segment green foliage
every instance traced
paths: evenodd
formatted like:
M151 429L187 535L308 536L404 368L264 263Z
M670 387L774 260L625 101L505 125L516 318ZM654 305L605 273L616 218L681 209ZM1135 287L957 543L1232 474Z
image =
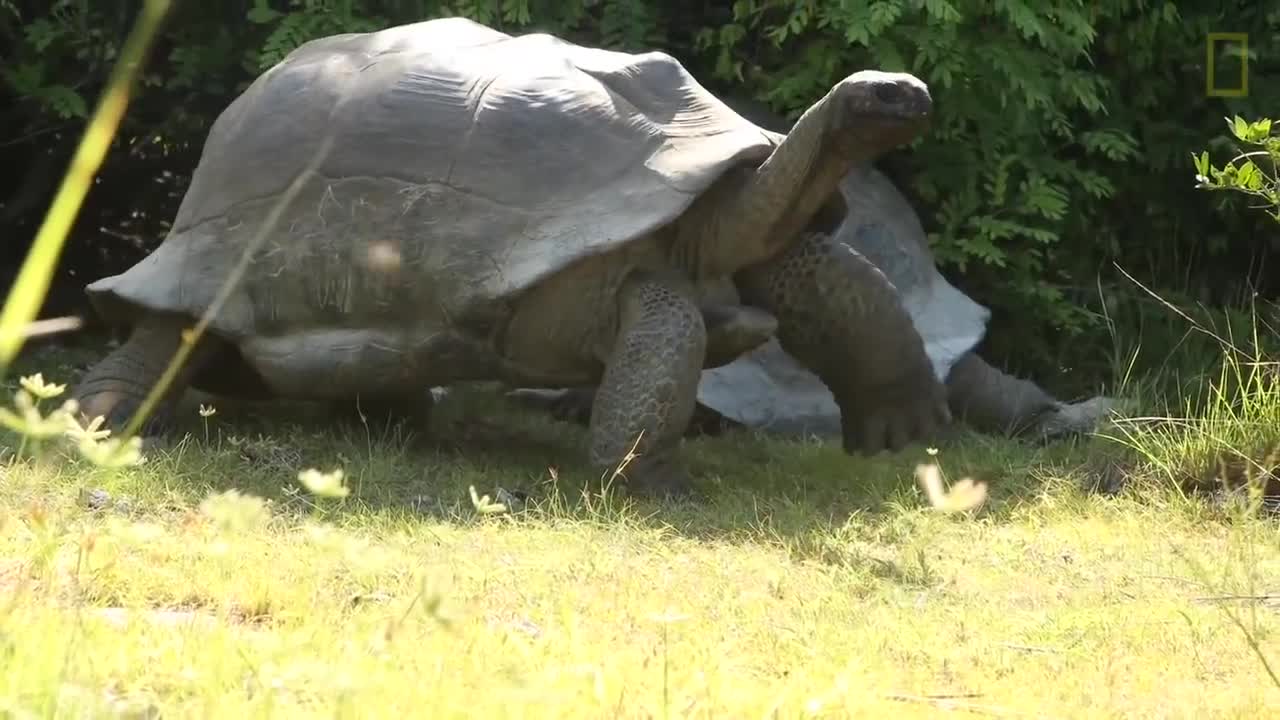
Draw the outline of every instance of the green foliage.
M1228 124L1233 136L1245 144L1255 146L1258 150L1238 154L1230 161L1221 167L1212 166L1207 150L1193 157L1197 174L1198 187L1210 190L1229 190L1262 200L1261 208L1280 223L1280 175L1276 172L1280 163L1280 135L1272 135L1273 120L1266 118L1251 123L1236 115Z
M70 75L60 70L78 63L91 63L99 59L103 51L105 37L102 29L89 25L80 4L67 0L59 0L51 5L45 16L35 18L20 26L21 39L32 52L16 62L6 62L0 72L0 76L13 93L36 106L38 112L60 119L88 117L87 99ZM0 14L7 11L6 24L23 19L15 4L7 2L0 9Z
M868 67L913 72L929 83L937 102L933 128L916 146L881 163L917 206L944 271L995 311L990 351L1043 367L1090 359L1109 343L1095 309L1099 285L1114 293L1136 291L1114 268L1119 264L1150 285L1224 301L1247 277L1258 249L1229 238L1260 236L1255 219L1234 212L1226 200L1214 206L1184 180L1189 149L1230 143L1215 118L1266 114L1280 99L1280 9L1241 0L1196 7L1163 0L981 0L707 0L696 4L678 0L232 0L218 3L180 2L121 135L120 163L162 154L178 176L189 172L209 124L236 92L298 45L318 37L458 14L512 32L546 31L592 45L631 50L662 49L680 58L712 90L730 98L759 100L792 118L850 71ZM0 115L0 130L25 152L35 152L44 138L82 123L87 99L96 96L135 8L128 0L0 0L1 86L14 101ZM1248 31L1250 95L1242 98L1209 97L1205 91L1208 32ZM1218 47L1215 77L1238 77L1240 47ZM172 207L151 209L157 217L171 217Z
M735 4L732 24L699 33L699 47L716 55L715 72L718 78L742 84L783 112L797 113L853 67L912 71L928 82L938 103L934 124L897 177L917 198L940 264L964 274L967 286L997 308L998 323L1019 326L1017 353L1027 356L1026 337L1054 334L1066 340L1098 320L1072 289L1094 285L1092 276L1107 259L1127 260L1134 253L1115 239L1142 231L1132 217L1115 217L1107 229L1097 223L1123 195L1137 195L1169 214L1187 214L1152 190L1150 174L1164 169L1147 157L1164 158L1173 146L1153 143L1144 128L1178 105L1196 107L1184 97L1192 86L1202 95L1204 78L1193 65L1186 77L1153 81L1160 64L1203 56L1206 30L1220 28L1221 14L1188 17L1171 2L979 2L935 0L879 0L868 3L820 3L795 0L741 0ZM1200 120L1176 116L1200 142L1211 135ZM1275 12L1253 28L1278 28ZM1261 88L1261 65L1254 63L1253 88ZM1254 46L1266 47L1267 34L1251 35ZM1137 94L1121 90L1130 84L1143 86ZM1111 60L1126 42L1124 59Z
M354 13L356 2L352 0L294 0L290 1L291 11L284 13L270 8L265 0L256 0L255 4L245 15L249 21L272 28L261 47L254 55L254 65L263 70L278 63L291 51L307 41L340 33L374 31L386 25L386 19L377 15L362 15Z

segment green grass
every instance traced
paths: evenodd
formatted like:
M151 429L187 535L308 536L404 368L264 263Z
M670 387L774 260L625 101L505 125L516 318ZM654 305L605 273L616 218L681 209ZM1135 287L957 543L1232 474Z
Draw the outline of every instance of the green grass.
M937 717L951 707L1001 716L1259 718L1280 709L1280 694L1261 658L1280 663L1280 531L1240 501L1185 497L1171 479L1212 452L1167 421L1124 425L1112 432L1146 454L1104 438L1043 447L969 436L941 446L936 458L951 481L965 475L990 483L990 499L976 514L933 512L912 476L923 449L868 460L849 458L834 448L732 435L687 443L702 499L661 505L591 495L577 428L530 416L479 390L442 402L429 440L415 443L354 427L335 429L304 407L220 407L212 418L187 408L190 436L132 469L108 471L47 449L42 461L9 459L0 464L0 706L5 716L252 717ZM352 494L343 500L317 498L296 487L301 467L344 468ZM531 503L511 513L481 514L469 499L470 489L524 491ZM91 356L34 352L25 368L65 382ZM1117 466L1129 482L1119 494L1086 492L1101 471ZM1257 420L1270 385L1256 386L1232 427Z
M1280 438L1280 386L1273 371L1246 373L1229 361L1214 389L1152 416L1121 423L1104 438L1046 448L971 436L946 444L935 457L918 450L872 459L851 459L833 448L734 435L687 444L701 499L677 504L629 502L588 492L579 430L526 414L481 391L462 393L442 405L429 437L412 443L357 427L337 430L306 407L223 407L207 418L188 405L189 436L170 447L150 449L144 465L109 471L53 444L0 436L0 717L886 717L934 717L952 709L997 716L1255 718L1280 710L1279 660L1280 531L1260 514L1262 477L1273 472ZM42 371L53 381L71 380L83 357L31 352L21 368L7 366L29 333L63 240L117 124L167 1L150 0L142 13L33 250L0 313L0 373ZM916 463L935 459L947 473L990 483L990 499L977 513L945 514L931 509L912 478ZM298 469L343 469L353 492L344 499L318 498L296 487ZM1187 375L1176 368L1128 388L1154 408L1162 397L1183 397ZM528 506L480 513L472 491L503 498L515 490L531 496ZM1220 477L1251 490L1210 499L1183 493ZM1158 360L1189 356L1159 342ZM1116 347L1119 366L1139 357ZM1118 495L1085 490L1116 484Z

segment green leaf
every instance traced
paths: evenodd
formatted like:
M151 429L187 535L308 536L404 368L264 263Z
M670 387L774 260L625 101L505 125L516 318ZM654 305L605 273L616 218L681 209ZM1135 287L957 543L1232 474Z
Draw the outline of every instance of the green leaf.
M1069 202L1067 194L1061 189L1050 184L1042 178L1037 177L1023 182L1020 188L1023 197L1020 209L1025 213L1039 215L1044 218L1053 220L1060 219L1065 215Z
M1248 124L1243 137L1240 138L1248 143L1260 144L1264 142L1270 134L1271 122L1268 118Z
M1243 164L1239 166L1236 180L1239 186L1248 190L1258 190L1262 188L1263 177L1261 172L1252 161L1246 160Z
M1136 141L1129 134L1113 129L1086 132L1080 135L1080 141L1087 151L1100 153L1112 160L1122 160L1137 157L1138 153Z
M924 5L927 12L931 19L944 23L958 23L962 20L962 16L948 0L925 0Z
M1207 151L1202 151L1198 157L1193 152L1192 156L1196 171L1198 175L1205 176L1207 177L1209 173L1209 157Z
M1235 137L1241 140L1245 140L1248 132L1248 124L1244 119L1239 116L1235 116L1232 121L1229 121L1232 133Z
M259 4L252 8L247 12L246 17L250 22L257 24L268 24L283 16L283 14L263 4Z
M888 37L878 37L872 44L872 52L877 61L878 68L887 72L907 72L907 64L895 44Z
M24 34L27 40L37 52L43 53L66 35L67 31L63 25L53 23L48 18L39 18L27 24L24 29Z
M26 96L38 96L43 88L44 65L40 63L23 63L13 67L6 67L0 68L0 73L16 94Z
M895 23L901 15L903 8L898 0L881 0L870 4L870 18L871 22L870 33L874 36L878 36Z
M979 235L957 241L957 247L968 256L980 260L985 264L1003 268L1007 263L1007 255L986 237ZM977 218L975 224L982 226L989 218Z
M56 85L45 88L38 94L42 103L63 119L76 118L86 118L89 112L87 104L83 97L70 87L63 85Z

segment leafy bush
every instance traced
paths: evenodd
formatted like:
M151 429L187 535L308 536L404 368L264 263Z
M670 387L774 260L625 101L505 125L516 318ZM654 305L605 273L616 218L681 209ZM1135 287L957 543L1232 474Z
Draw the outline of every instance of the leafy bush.
M1266 118L1250 123L1237 116L1228 123L1233 136L1242 143L1254 146L1258 149L1237 154L1232 160L1220 167L1213 165L1206 150L1194 158L1197 175L1198 186L1209 190L1232 191L1256 198L1262 202L1258 206L1279 223L1280 216L1280 135L1272 135L1273 120Z
M1150 286L1220 303L1233 299L1272 228L1236 212L1213 213L1186 180L1187 149L1229 143L1216 119L1225 115L1258 115L1276 105L1280 10L1239 0L1198 7L1154 0L997 0L874 0L870 2L795 0L231 0L218 3L179 2L117 147L86 212L99 225L133 224L106 237L84 230L79 244L130 261L160 239L209 124L234 93L296 46L309 39L447 15L464 15L512 32L549 31L585 43L632 50L660 48L680 57L714 92L764 102L777 112L793 116L851 70L868 67L915 72L932 86L938 104L933 130L911 151L886 159L885 168L917 204L944 270L996 312L989 351L1047 371L1068 363L1084 370L1109 370L1108 340L1095 314L1099 286L1143 312L1133 288L1114 270L1117 263ZM0 222L22 232L19 221L41 212L83 120L85 98L95 97L136 5L128 0L0 0L4 92L13 100L0 115L0 130L11 140L0 151L8 164L29 169L7 188ZM1205 93L1207 32L1248 30L1251 94L1244 98L1209 97ZM1223 44L1217 58L1219 80L1240 72L1231 44ZM159 177L167 170L175 180L144 194L130 173ZM141 220L121 207L144 211Z

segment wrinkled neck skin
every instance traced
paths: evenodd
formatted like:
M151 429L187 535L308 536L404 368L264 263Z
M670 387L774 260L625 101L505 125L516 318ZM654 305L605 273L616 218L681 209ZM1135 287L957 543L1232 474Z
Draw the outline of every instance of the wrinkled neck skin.
M698 199L682 219L673 249L675 260L701 278L724 276L741 268L773 258L794 243L839 187L840 182L854 167L871 162L889 150L911 141L922 129L919 125L870 121L839 129L840 119L829 96L810 108L798 121L782 143L756 168L742 168L729 173Z

